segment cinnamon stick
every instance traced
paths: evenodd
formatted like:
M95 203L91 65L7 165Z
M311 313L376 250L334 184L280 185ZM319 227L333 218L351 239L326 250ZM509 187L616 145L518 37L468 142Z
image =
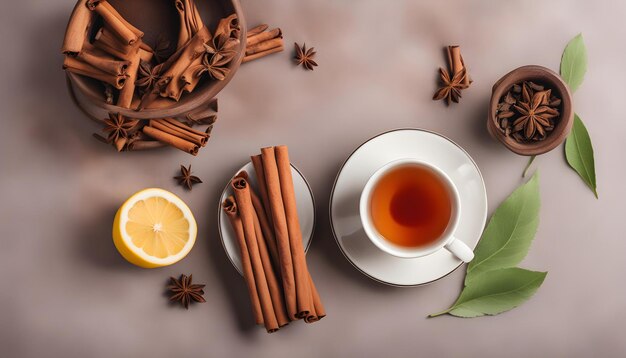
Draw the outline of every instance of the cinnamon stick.
M304 318L306 323L312 323L317 321L326 316L326 313L323 305L322 304L321 299L309 273L309 278L311 291L312 295L313 305L315 311L315 315L311 314Z
M252 37L250 36L256 35L267 30L269 26L266 24L261 24L247 30L247 37Z
M276 158L278 169L288 228L293 260L296 271L296 285L308 286L310 294L310 298L312 305L311 311L305 317L305 321L308 323L316 321L326 316L325 309L308 269L303 244L302 233L299 222L290 161L287 146L275 146ZM301 274L297 275L299 269Z
M168 122L173 125L179 128L194 134L201 136L207 137L206 133L197 130L191 127L184 124L183 123L172 118L164 118L163 120Z
M261 155L255 155L250 157L254 168L257 180L259 192L262 204L265 210L266 215L269 219L268 221L272 232L274 229L273 227L271 207L267 190L267 185L265 179L265 172L263 166L263 161ZM274 241L276 240L274 237Z
M283 40L280 36L251 46L247 46L245 51L245 55L247 56L266 51L274 48L283 46Z
M121 61L115 60L109 57L98 54L88 50L83 50L75 57L79 60L112 75L123 75L125 74L130 63L127 61Z
M292 258L296 288L296 294L299 318L306 318L312 311L317 312L314 306L311 289L312 281L309 276L302 239L302 234L298 218L294 187L287 146L278 146L274 148L276 157L276 161L279 177L279 188L282 196ZM273 190L272 186L268 183L268 190Z
M279 327L282 327L289 324L290 320L288 317L285 309L284 300L278 280L274 270L271 257L268 251L270 247L264 237L259 218L256 211L253 209L255 234L258 240L259 251L265 275L267 279L269 289L273 307Z
M245 206L246 207L238 206L244 210L252 210L254 217L255 233L257 240L261 259L266 276L272 300L273 306L279 326L287 325L290 321L285 310L284 301L281 289L274 268L270 251L270 245L267 238L264 234L259 217L259 213L254 205L254 198L258 198L249 184L247 171L242 171L235 176L234 181L234 185L240 187L247 185L253 207ZM238 180L242 179L245 183Z
M264 57L271 54L281 52L284 50L284 45L279 45L281 46L277 47L267 50L250 55L247 55L243 58L242 63L244 63Z
M177 10L179 17L179 21L180 25L177 46L177 50L183 47L191 37L189 26L187 21L186 10L185 5L186 1L180 0L175 0L175 6Z
M247 38L247 47L252 46L265 41L279 37L282 37L282 32L280 28L276 28L269 31L259 33L251 36Z
M461 55L461 63L463 67L466 71L465 77L463 83L468 86L473 82L473 81L468 71L463 58Z
M106 25L99 29L94 37L95 40L102 43L109 48L115 49L118 52L127 55L131 53L131 51L138 49L136 46L126 44L120 41Z
M202 56L199 56L193 60L183 72L180 76L180 81L181 85L180 89L181 93L183 92L192 92L199 83L201 79L198 71L201 67L202 61Z
M126 84L122 89L119 94L117 102L117 105L124 108L130 108L131 106L135 90L135 82L137 77L139 66L141 60L141 56L138 47L134 54L130 60L130 64L127 70L128 80ZM102 4L98 6L99 8Z
M171 134L150 126L143 126L143 132L150 137L193 155L198 155L199 146L194 143L188 141Z
M67 54L75 55L81 52L84 44L87 38L87 33L93 17L93 13L87 8L87 0L79 0L75 6L70 17L61 49L62 53Z
M208 139L208 135L206 133L198 131L174 119L170 118L160 119L150 120L149 124L151 126L196 144L200 146L205 146Z
M225 36L229 38L237 38L239 37L237 33L235 33L239 28L239 22L236 12L227 17L223 18L219 21L214 34L214 37L217 37L221 35Z
M264 57L271 54L283 51L285 48L281 30L277 28L269 31L264 31L256 32L264 27L259 27L257 30L256 27L254 33L248 37L246 45L246 51L245 56L241 62L244 63Z
M177 49L184 47L187 43L204 25L198 11L194 1L192 0L176 0L175 4L179 17L180 23L179 36L177 44Z
M459 46L448 46L448 59L452 76L462 71L463 70L463 66L461 61L461 57L460 50Z
M263 233L267 247L271 257L272 261L278 265L279 260L277 248L276 243L267 215L266 215L260 200L258 196L251 190L251 197L255 212L259 221L259 226Z
M198 131L172 118L165 118L163 119L154 119L149 121L147 126L142 129L145 134L162 142L168 144L193 155L197 155L200 146L204 146L208 140L209 134L205 132Z
M194 34L198 32L201 28L205 26L203 22L199 12L193 0L187 0L191 3L190 7L192 10L192 12L190 16L191 21L193 25L192 28L192 34Z
M194 138L194 137L183 132L180 132L173 128L167 125L167 123L159 120L150 120L149 123L150 127L152 127L164 132L200 146L202 145L199 142L198 138Z
M256 324L263 324L263 316L261 312L261 307L258 293L256 287L249 251L248 251L244 236L243 226L237 209L237 205L233 196L229 196L223 203L222 206L234 230L238 245L240 250L243 274L248 290L249 295L252 303L252 308L255 321Z
M63 67L66 71L93 78L109 84L117 89L121 89L125 87L128 81L126 75L114 75L105 72L87 63L81 61L73 57L66 56L64 60Z
M118 41L109 32L108 36L105 28L101 28L95 35L93 44L85 43L83 48L95 48L108 54L119 59L126 60L130 60L137 50L139 46L137 45L140 43L136 43L132 46L128 46Z
M111 55L117 58L124 60L128 60L130 56L129 55L128 53L125 53L115 48L96 38L93 44L94 47Z
M143 38L144 34L144 33L133 25L123 17L120 13L116 11L108 1L104 0L103 0L102 5L106 7L108 10L110 12L125 26L133 32L138 39L139 39Z
M132 45L144 34L139 31L137 34L134 27L129 23L106 1L102 1L96 5L94 11L102 17L107 27L109 27L119 39L128 45Z
M113 55L95 46L91 43L87 41L83 44L83 51L85 51L91 53L95 56L113 60L118 59Z
M134 141L127 146L128 150L133 151L138 151L152 149L157 148L161 146L161 144L159 141L147 140L136 140Z
M472 81L466 68L461 54L459 46L448 46L447 48L448 62L452 76L460 72L465 69L466 73L462 83L469 86Z
M292 259L289 236L280 186L280 182L276 159L273 147L261 149L261 155L263 166L263 173L267 187L268 199L272 215L272 219L280 263L280 269L287 311L290 319L294 320L302 317L303 313L297 303L297 290L294 273L294 265Z
M252 265L252 269L260 302L263 319L266 329L270 333L274 332L279 329L279 325L273 303L267 278L271 273L265 271L260 252L258 239L256 235L254 217L254 210L252 206L248 185L245 179L235 178L231 183L235 196L242 223L245 241L249 252Z
M259 225L261 230L263 234L263 237L269 252L271 260L276 264L276 267L278 267L279 259L278 253L272 227L271 226L267 215L264 207L259 197L254 190L250 189L250 194L252 203L257 217L259 221ZM236 176L244 179L249 182L249 177L247 171L242 171Z

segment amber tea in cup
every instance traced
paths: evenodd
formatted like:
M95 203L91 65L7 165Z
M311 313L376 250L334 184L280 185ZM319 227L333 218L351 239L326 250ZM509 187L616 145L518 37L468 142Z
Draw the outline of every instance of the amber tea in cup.
M417 258L437 253L443 248L464 262L470 262L474 256L472 250L454 235L461 216L460 197L455 185L447 174L441 169L431 164L412 158L394 160L384 165L371 175L362 191L359 206L360 219L367 236L375 246L389 254L403 258Z
M375 228L385 239L396 245L404 247L411 247L428 246L439 240L448 226L452 213L452 202L447 184L435 173L427 167L412 165L405 165L393 169L382 176L372 190L370 205L370 215Z

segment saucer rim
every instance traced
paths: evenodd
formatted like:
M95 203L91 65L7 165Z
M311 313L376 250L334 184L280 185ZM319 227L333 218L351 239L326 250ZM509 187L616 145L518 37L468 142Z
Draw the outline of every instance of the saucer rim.
M483 185L484 190L483 193L486 205L483 223L483 232L487 221L488 211L488 201L485 182L481 171L477 164L467 151L457 143L446 136L428 129L409 127L402 127L389 130L373 136L363 142L353 150L343 162L335 178L331 191L329 202L329 220L332 234L336 243L345 259L356 269L361 273L372 280L385 285L395 287L401 287L406 288L424 286L438 281L448 276L457 270L465 263L461 261L454 269L446 274L430 281L416 284L398 284L385 281L370 275L355 264L348 256L340 243L336 233L332 214L333 200L335 193L336 187L339 177L343 171L347 162L353 157L355 153L359 150L366 144L379 137L390 133L402 131L413 131L424 132L436 135L447 140L461 150L470 160L476 169ZM475 246L476 247L479 245L482 238L482 232Z
M234 179L236 175L252 162L248 161L239 168L234 175L230 178L219 196L217 208L218 212L217 221L218 232L223 250L226 256L233 267L242 277L243 273L233 261L224 243L224 235L222 231L221 216L223 211L222 206L222 198L229 187L229 183ZM316 208L315 197L309 182L299 169L294 165L291 162L290 165L299 175L303 180L309 192L313 206L313 215L312 230L309 239L304 248L305 255L307 254L314 237L316 230L317 217ZM303 243L305 240L303 237Z

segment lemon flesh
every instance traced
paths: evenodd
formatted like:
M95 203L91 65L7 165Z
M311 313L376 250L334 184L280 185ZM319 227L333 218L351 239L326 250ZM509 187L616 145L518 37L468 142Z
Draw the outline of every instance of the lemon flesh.
M120 254L128 261L138 266L147 268L160 267L170 265L185 257L195 242L197 227L193 215L187 205L179 198L173 194L162 189L150 188L139 192L130 197L119 209L114 220L113 231L113 241Z

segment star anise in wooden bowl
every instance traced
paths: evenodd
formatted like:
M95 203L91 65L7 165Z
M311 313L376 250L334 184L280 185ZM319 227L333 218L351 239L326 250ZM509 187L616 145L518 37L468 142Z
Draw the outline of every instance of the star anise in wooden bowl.
M494 85L489 109L488 128L489 132L509 149L517 154L531 156L545 153L553 149L563 142L569 133L573 122L573 112L571 92L568 87L558 74L544 67L538 66L523 66L510 72L503 77Z
M554 129L560 118L560 108L562 103L561 99L552 94L552 89L537 83L530 81L523 81L522 83L513 85L511 89L503 96L498 104L498 108L496 116L499 122L500 129L504 132L505 136L512 136L516 141L521 142L538 141L546 139Z

